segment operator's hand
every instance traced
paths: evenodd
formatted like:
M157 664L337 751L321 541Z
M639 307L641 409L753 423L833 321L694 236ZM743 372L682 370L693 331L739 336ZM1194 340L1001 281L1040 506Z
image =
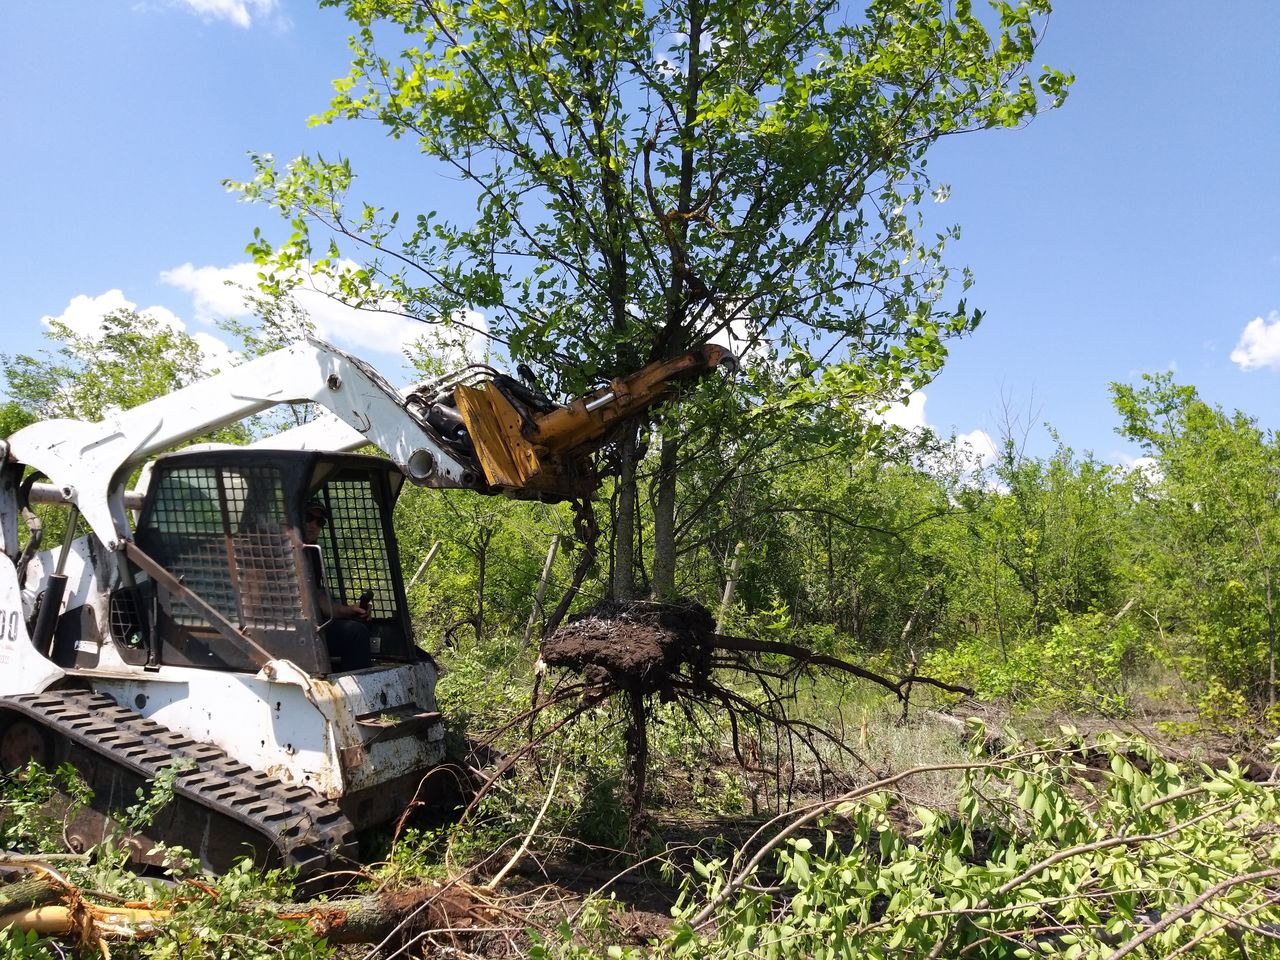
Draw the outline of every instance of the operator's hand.
M334 617L341 619L349 619L367 621L370 617L371 610L362 607L350 605L338 605L335 610Z

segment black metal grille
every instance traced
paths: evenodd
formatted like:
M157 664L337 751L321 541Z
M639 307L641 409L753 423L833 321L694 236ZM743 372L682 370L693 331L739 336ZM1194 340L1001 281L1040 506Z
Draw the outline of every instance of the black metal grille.
M325 580L331 595L339 602L354 606L365 592L372 593L372 613L374 618L389 618L397 615L396 593L391 574L391 562L382 516L370 477L352 479L334 478L316 495L329 509L331 519L319 538L324 550Z
M134 648L142 646L145 640L144 625L145 621L137 589L126 589L115 590L109 598L109 627L112 637L119 642Z
M235 625L262 630L295 630L302 611L295 551L290 541L280 470L267 466L192 466L165 471L158 480L147 539L153 557ZM189 627L203 625L204 619L181 604L174 604L171 614L176 623Z

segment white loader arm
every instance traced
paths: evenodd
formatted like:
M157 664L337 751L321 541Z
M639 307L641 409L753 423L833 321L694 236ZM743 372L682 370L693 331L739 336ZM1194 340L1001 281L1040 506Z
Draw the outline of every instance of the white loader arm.
M133 468L187 440L234 423L278 404L314 401L327 408L350 428L347 439L376 445L416 483L439 487L473 488L485 485L475 469L439 443L432 431L407 410L399 392L364 362L318 340L304 340L93 424L60 418L34 424L8 438L8 456L40 471L76 505L102 544L115 551L130 537L122 490Z
M357 450L371 441L352 426L333 414L326 412L307 422L261 438L249 444L249 448L283 450L349 452Z

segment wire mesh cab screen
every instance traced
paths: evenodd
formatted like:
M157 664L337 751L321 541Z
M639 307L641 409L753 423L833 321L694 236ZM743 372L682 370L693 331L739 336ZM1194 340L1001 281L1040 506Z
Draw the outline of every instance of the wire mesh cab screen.
M355 605L362 595L370 592L374 610L391 612L398 604L389 571L390 557L378 503L369 478L331 480L314 498L325 504L331 516L319 539L324 561L325 582L331 594L341 603Z
M135 536L138 546L182 582L172 593L162 585L148 584L165 663L255 672L263 661L262 649L272 657L288 659L307 672L325 674L331 667L318 606L315 548L304 545L302 519L305 501L319 499L331 516L316 545L323 560L323 586L335 601L354 606L365 593L373 594L369 625L375 651L383 659L411 658L413 654L390 514L402 478L391 464L374 457L259 450L228 450L172 455L157 462ZM262 650L221 630L182 597L181 589L189 590L212 607L228 624L250 637Z

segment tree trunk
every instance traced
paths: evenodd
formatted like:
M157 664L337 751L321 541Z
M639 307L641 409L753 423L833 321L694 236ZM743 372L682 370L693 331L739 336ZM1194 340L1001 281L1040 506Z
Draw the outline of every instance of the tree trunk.
M305 921L312 935L325 938L332 944L378 943L388 939L406 943L419 934L435 930L452 931L483 927L494 922L497 912L471 888L461 884L428 884L399 890L385 890L362 897L292 904L245 904L246 911L265 910L282 919ZM155 936L155 923L180 914L181 906L171 910L156 910L134 904L128 907L92 904L81 890L43 876L0 887L0 929L9 926L53 936L74 934L108 940L147 940Z
M624 793L629 807L629 839L633 844L638 838L643 821L649 753L648 749L647 720L643 695L637 691L629 691L628 699L629 720L625 735L626 743L626 752Z
M44 877L31 878L0 886L0 915L37 908L61 900L66 894L65 886Z
M488 548L493 535L493 530L483 529L478 533L477 568L477 586L476 619L475 624L478 644L483 644L484 640L485 602L485 596L487 573L487 558Z
M654 515L654 546L652 596L656 599L670 599L676 595L675 569L676 563L675 522L676 488L679 441L671 437L664 437L661 450Z
M1265 597L1268 631L1268 684L1267 695L1269 712L1273 714L1276 706L1276 658L1277 636L1272 581L1272 573L1269 567L1264 567L1265 585Z
M619 445L620 469L618 481L617 514L614 534L611 593L616 600L626 602L634 598L635 584L634 572L635 568L634 557L636 502L636 468L637 446L635 429L628 429Z
M463 886L429 884L398 890L387 890L358 898L295 904L276 905L275 912L279 918L305 920L313 935L327 939L330 944L378 943L390 938L401 943L411 942L418 934L435 930L458 931L473 927L481 928L493 922L495 912Z

